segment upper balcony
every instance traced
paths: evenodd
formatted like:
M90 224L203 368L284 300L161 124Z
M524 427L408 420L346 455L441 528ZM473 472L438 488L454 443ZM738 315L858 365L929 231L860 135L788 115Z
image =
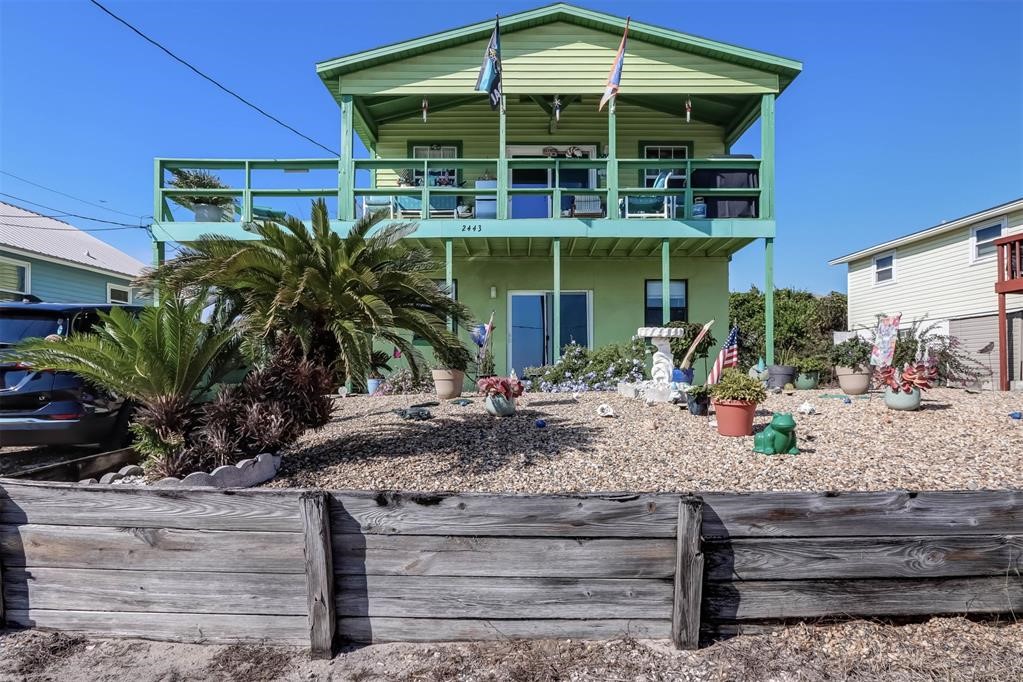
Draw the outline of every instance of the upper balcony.
M994 241L997 251L997 270L996 293L1002 294L1015 293L1023 293L1023 232L1002 237Z

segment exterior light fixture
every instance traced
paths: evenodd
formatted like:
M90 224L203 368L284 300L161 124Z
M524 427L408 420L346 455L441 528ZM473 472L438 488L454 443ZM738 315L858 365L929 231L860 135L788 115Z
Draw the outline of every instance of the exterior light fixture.
M490 288L490 298L492 299L496 299L497 297L497 287L493 285Z

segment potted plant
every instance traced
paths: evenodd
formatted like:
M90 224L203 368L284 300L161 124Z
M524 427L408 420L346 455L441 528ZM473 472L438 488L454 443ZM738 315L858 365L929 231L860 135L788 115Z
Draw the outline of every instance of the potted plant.
M813 357L800 359L796 362L797 374L794 384L796 389L801 390L811 390L817 388L819 383L821 374L827 370L827 366L824 361L819 358Z
M454 347L434 349L436 361L432 374L436 391L439 399L452 399L460 396L463 388L465 372L470 360L469 351L460 344Z
M889 409L911 411L919 408L922 400L922 391L930 389L937 376L937 368L929 363L919 362L906 363L901 372L890 366L886 366L879 370L880 383L884 386L884 401Z
M380 370L391 370L389 364L390 356L385 352L380 350L376 350L371 353L370 360L370 371L367 380L367 393L371 395L375 394L384 378Z
M725 436L751 436L756 405L766 400L766 390L761 382L734 368L728 368L723 374L719 382L710 387L709 392L714 404L719 434Z
M479 390L485 397L485 407L490 414L496 416L509 416L515 413L515 399L523 394L524 388L523 383L516 378L491 376L478 381Z
M171 201L194 212L196 222L221 222L233 213L236 207L235 199L229 196L194 196L181 195L169 197ZM220 178L206 170L171 169L172 179L167 183L171 187L177 189L231 189Z
M768 388L782 388L794 382L796 377L797 369L794 363L793 353L788 349L780 349L778 355L778 364L768 365L767 370L768 374L767 385Z
M871 344L858 336L855 336L832 347L830 356L841 390L848 395L861 395L867 392L869 388L871 375L869 363L872 348Z
M396 174L397 176L397 182L399 187L408 187L415 186L416 182L413 170L408 168L398 170Z
M716 345L716 340L709 331L714 319L704 325L698 323L685 321L672 321L667 324L666 328L680 328L686 331L684 336L669 339L669 344L674 363L682 373L681 382L692 385L695 373L692 367L692 361L699 359L705 359L708 355L709 350Z
M687 405L690 414L697 416L706 416L708 413L710 398L710 387L703 385L692 386L686 391Z

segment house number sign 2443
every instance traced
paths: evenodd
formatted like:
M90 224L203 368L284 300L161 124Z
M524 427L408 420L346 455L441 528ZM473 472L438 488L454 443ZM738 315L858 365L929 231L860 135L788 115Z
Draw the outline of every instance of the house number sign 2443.
M461 232L482 232L482 224L463 224L461 228Z

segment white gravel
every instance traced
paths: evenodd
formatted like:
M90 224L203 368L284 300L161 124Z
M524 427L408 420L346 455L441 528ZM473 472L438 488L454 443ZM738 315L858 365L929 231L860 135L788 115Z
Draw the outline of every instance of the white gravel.
M428 421L405 421L392 412L430 399L434 396L351 397L337 400L334 418L325 428L306 434L294 450L285 456L280 475L269 485L338 488L550 493L596 491L712 491L950 489L1023 488L1023 422L1009 418L1010 411L1023 410L1023 394L936 389L926 393L922 409L916 412L890 412L879 393L845 403L831 389L770 396L758 412L755 430L770 421L772 411L794 412L801 455L764 456L752 452L753 439L720 437L707 418L692 417L684 408L668 404L653 405L607 393L572 395L531 393L519 398L516 416L496 419L485 412L482 399L471 395L472 404L462 407L449 402L430 408L435 418ZM817 414L803 417L795 409L807 399L816 406ZM599 403L609 403L617 415L614 419L596 416ZM546 428L537 428L536 419L546 419Z

